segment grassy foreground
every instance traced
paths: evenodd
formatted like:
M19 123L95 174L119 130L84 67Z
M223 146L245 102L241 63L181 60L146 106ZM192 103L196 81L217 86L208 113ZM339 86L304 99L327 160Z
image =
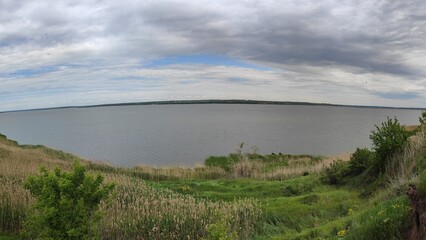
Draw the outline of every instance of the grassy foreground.
M22 187L24 180L30 175L37 174L41 166L51 169L58 166L65 171L72 169L73 161L78 160L93 174L98 173L102 174L107 182L115 182L116 188L109 200L101 203L102 218L96 229L100 239L214 239L216 231L229 239L387 239L388 234L397 239L404 239L404 230L408 229L410 207L405 191L409 184L416 181L415 177L409 178L400 174L377 181L368 181L368 173L355 177L347 177L337 184L330 184L324 181L324 170L334 160L320 157L274 154L263 156L253 153L242 153L242 149L226 157L213 157L206 160L206 167L188 168L172 168L158 169L142 166L130 169L116 168L100 163L91 162L70 154L40 146L25 146L0 135L0 239L18 239L30 207L34 200L27 190ZM410 164L414 162L422 163L426 162L424 151L424 138L411 156ZM374 231L383 231L382 238L372 235Z

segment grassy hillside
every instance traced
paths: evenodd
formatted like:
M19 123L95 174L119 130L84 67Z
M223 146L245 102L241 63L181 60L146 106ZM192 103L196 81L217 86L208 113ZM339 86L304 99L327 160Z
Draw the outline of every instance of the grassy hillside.
M117 168L100 163L91 162L70 154L40 146L23 146L0 135L0 235L0 239L17 239L34 198L22 187L24 181L28 176L36 174L41 166L52 169L58 166L65 171L71 170L74 161L80 161L93 174L99 173L105 177L106 182L114 182L117 187L109 199L101 204L102 219L96 228L102 239L215 239L213 231L221 231L231 238L246 239L389 239L390 235L397 239L403 239L411 225L411 209L410 202L405 193L409 184L419 184L418 174L425 170L426 158L424 152L424 133L420 132L410 139L411 143L389 165L393 170L374 178L372 170L364 170L358 174L351 173L348 169L353 168L353 160L336 162L335 159L309 156L293 156L281 154L261 155L239 151L235 155L207 158L205 167L189 168L168 168L158 169L145 166L139 166L131 169ZM331 177L336 177L336 181L330 181Z

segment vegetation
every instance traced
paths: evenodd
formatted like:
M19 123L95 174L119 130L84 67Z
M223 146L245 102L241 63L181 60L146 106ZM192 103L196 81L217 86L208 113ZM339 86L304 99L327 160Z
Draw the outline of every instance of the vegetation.
M138 168L132 169L120 169L79 159L82 165L87 169L87 173L93 175L102 174L104 178L105 186L111 183L115 184L114 194L109 199L101 200L99 206L100 218L98 223L90 222L94 226L90 229L89 236L100 235L96 239L192 239L208 238L208 233L215 230L212 226L217 223L224 224L228 235L232 237L235 231L240 239L247 239L254 235L263 216L259 201L255 199L240 198L227 201L215 201L208 199L199 199L193 196L151 186L138 176L149 176L143 173L139 175ZM5 136L0 136L0 236L4 235L8 238L15 238L27 226L23 223L30 220L30 207L35 201L29 190L24 188L24 184L29 176L37 174L40 165L47 169L40 175L55 178L55 172L50 172L57 168L61 169L58 180L65 175L69 177L73 173L63 173L73 171L73 163L78 157L40 146L31 147L18 145L16 142L8 140Z
M358 175L365 171L366 170L373 164L375 160L374 157L374 152L373 152L366 148L357 148L355 152L351 155L348 168L348 173L352 175Z
M95 225L98 219L96 211L100 202L107 197L114 185L110 184L102 187L103 177L99 175L95 178L91 176L86 175L86 169L81 165L75 162L74 167L74 171L70 173L63 172L57 167L53 172L49 172L44 168L41 169L41 175L35 176L31 176L24 182L24 188L29 190L36 200L25 223L25 236L34 239L88 239L91 227Z
M40 183L74 193L61 202L56 202L55 206L71 206L70 202L76 203L75 219L84 219L90 222L86 228L69 228L64 232L76 234L74 239L82 239L86 236L102 239L255 239L402 239L410 232L417 231L413 224L413 198L406 194L409 185L418 190L419 200L426 197L426 161L424 128L418 128L413 132L409 132L395 119L388 119L373 131L370 137L373 142L373 149L358 148L348 159L341 159L300 155L273 154L259 155L255 148L250 152L245 152L242 144L235 154L207 158L204 166L193 168L156 168L140 166L131 169L117 168L99 163L90 162L72 155L40 146L23 146L0 135L0 239L18 239L18 235L52 216L46 207L52 199L41 200L31 195L40 192ZM104 189L102 196L93 202L99 204L98 222L92 218L95 207L84 210L88 206L94 206L98 204L79 204L78 196L88 196L69 189L72 184L81 175L88 176L103 175L104 179L91 178L89 187L80 193L88 193L95 189ZM62 222L70 211L52 217ZM108 198L104 198L110 190L110 183L116 184L112 195ZM81 161L81 167L73 167L74 160ZM41 165L45 170L35 177ZM57 238L68 239L62 235Z
M376 130L371 132L370 138L373 143L373 148L376 156L372 166L380 173L384 173L386 165L390 161L391 157L398 153L402 152L407 143L407 140L410 134L399 122L396 118L392 119L388 117L387 121L383 122L380 127L376 125Z
M421 114L421 117L419 117L419 121L421 126L422 126L426 125L426 110L423 110Z

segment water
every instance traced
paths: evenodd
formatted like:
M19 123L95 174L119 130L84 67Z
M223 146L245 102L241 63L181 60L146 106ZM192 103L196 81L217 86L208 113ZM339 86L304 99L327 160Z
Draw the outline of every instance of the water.
M0 132L22 144L39 144L73 153L89 159L107 161L118 166L131 167L140 164L156 166L192 166L203 162L206 157L213 155L225 155L234 152L241 141L245 143L246 151L250 151L251 146L256 145L262 154L271 153L329 155L352 151L359 147L371 147L369 136L375 125L385 121L387 116L395 116L405 125L417 124L420 111L414 110L358 108L319 106L261 105L216 104L201 105L150 105L63 109L4 113L0 113Z

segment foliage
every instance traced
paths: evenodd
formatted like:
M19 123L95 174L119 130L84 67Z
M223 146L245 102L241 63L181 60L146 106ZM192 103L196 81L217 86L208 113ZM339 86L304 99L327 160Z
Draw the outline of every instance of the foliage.
M358 175L365 171L371 164L374 160L374 153L368 149L366 148L357 148L355 152L351 155L348 168L349 174L356 175Z
M419 117L419 121L422 126L426 125L426 110L423 110L421 114L421 117Z
M206 240L233 240L238 239L238 236L236 231L232 231L226 224L223 220L220 220L215 223L209 224L206 228L207 236Z
M373 143L373 148L375 151L375 160L373 164L374 169L380 173L384 173L386 165L391 158L394 154L402 152L408 140L410 134L399 122L396 118L392 119L388 117L386 121L381 123L381 127L375 125L376 129L371 132L370 136L369 136Z
M41 175L35 176L30 176L25 183L24 187L29 190L36 199L35 203L25 225L26 229L26 235L31 238L56 239L88 239L91 228L96 221L98 217L96 213L99 203L108 196L114 186L112 183L102 187L103 177L99 175L95 177L86 175L86 170L82 165L75 163L73 172L63 172L57 167L53 172L49 172L44 168L41 169Z
M395 240L404 239L404 234L410 225L410 208L407 197L403 196L393 200L388 201L369 210L360 217L357 220L354 228L349 230L349 234L346 239L363 240L377 239L378 240Z
M234 155L229 155L228 157L224 156L211 156L205 160L205 165L208 167L218 167L223 169L228 172L229 170L230 172L233 163L238 161L238 157Z
M348 174L348 163L338 159L330 164L330 166L323 171L321 178L321 180L325 183L333 185L342 183L343 178Z

